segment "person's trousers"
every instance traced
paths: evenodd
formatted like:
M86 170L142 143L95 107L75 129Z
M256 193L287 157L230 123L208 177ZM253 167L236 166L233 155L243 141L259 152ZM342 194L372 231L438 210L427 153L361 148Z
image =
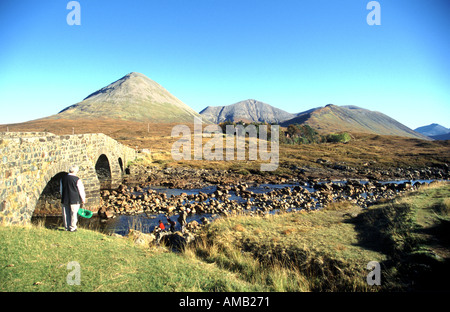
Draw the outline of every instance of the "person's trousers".
M77 214L80 207L80 204L68 205L64 205L63 203L62 208L62 213L64 225L66 231L75 231L77 228Z

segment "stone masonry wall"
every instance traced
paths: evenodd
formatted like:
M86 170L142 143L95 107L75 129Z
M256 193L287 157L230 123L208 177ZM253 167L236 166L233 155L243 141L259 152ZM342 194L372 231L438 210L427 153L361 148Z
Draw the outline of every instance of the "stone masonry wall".
M38 132L0 133L0 221L13 224L25 224L29 222L41 194L49 181L60 172L68 172L70 165L77 165L81 168L78 174L85 186L87 200L85 208L96 211L100 203L100 183L95 168L97 162L101 155L105 155L108 159L111 172L111 180L107 183L112 188L117 187L121 180L127 162L135 160L136 156L135 150L123 145L103 134L55 135L50 133ZM124 166L119 166L119 158Z

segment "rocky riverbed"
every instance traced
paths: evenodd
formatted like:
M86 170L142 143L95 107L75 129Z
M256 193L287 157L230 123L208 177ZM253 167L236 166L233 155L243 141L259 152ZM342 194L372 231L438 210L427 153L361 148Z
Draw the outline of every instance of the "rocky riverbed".
M412 183L407 181L449 180L449 171L445 168L405 169L399 168L375 172L371 170L369 176L362 174L360 169L352 178L348 178L348 172L343 176L329 170L327 174L320 169L304 169L292 170L292 174L273 175L267 174L250 174L244 175L227 171L185 168L134 167L130 174L116 190L105 190L101 191L102 205L98 212L101 218L111 218L119 214L165 214L169 216L179 214L182 210L190 208L191 214L212 214L227 215L239 213L260 214L280 211L320 209L330 204L346 201L364 208L381 199L389 199L401 192L409 191L419 186L422 182ZM167 194L151 188L156 186L184 190L175 195L167 196ZM388 180L407 180L403 183L388 183L373 179L372 175L381 176ZM188 194L187 190L194 190L198 191Z
M260 214L269 213L274 211L307 210L319 209L325 207L331 203L337 203L346 201L365 208L381 199L390 199L400 193L412 190L426 182L416 182L388 183L367 181L350 180L335 182L316 182L312 181L287 184L278 187L274 184L266 184L262 185L243 183L231 186L227 185L216 185L211 192L198 191L198 193L190 194L183 192L177 195L168 196L163 192L159 192L143 185L130 187L123 184L116 190L105 190L101 192L102 200L102 205L98 212L99 216L105 218L111 218L119 214L137 214L141 213L175 215L188 208L191 214L214 214L227 215L239 213ZM253 191L256 187L259 191Z
M312 211L332 205L355 204L363 209L381 200L389 200L402 193L413 190L435 180L448 180L448 172L436 170L437 175L431 171L416 171L395 170L389 174L390 181L343 179L333 181L323 180L315 176L301 180L298 175L286 176L241 175L212 170L199 170L187 168L155 169L140 168L138 175L128 177L116 190L101 190L102 205L98 212L99 218L108 219L123 215L154 216L164 219L168 217L174 220L181 211L189 208L191 217L197 215L197 219L189 222L185 233L160 232L156 227L144 233L132 229L127 235L138 241L162 242L177 249L183 248L185 244L195 239L195 234L203 225L207 224L216 216L226 216L238 214L257 215L263 216L272 213ZM401 173L416 179L398 179L395 173ZM166 194L166 190L173 190L171 195Z
M372 168L369 163L361 167L353 167L343 163L335 162L331 162L321 159L316 159L317 167L284 167L280 164L281 171L273 173L271 172L252 171L250 170L244 174L238 171L226 170L197 169L193 168L178 167L174 168L164 168L140 166L133 166L130 170L130 174L125 178L124 183L128 185L159 186L182 189L198 189L210 185L234 185L246 183L249 184L279 184L296 182L313 181L360 180L382 181L405 180L450 180L450 172L447 164L437 167L411 168L394 167L381 169Z
M342 168L334 164L332 168L293 168L282 174L240 173L229 171L186 168L165 168L133 166L121 185L117 189L101 191L101 205L98 211L98 217L106 221L121 216L133 216L166 220L167 217L175 221L182 210L190 209L189 224L185 233L160 232L153 226L142 233L133 229L125 231L138 241L161 241L179 246L194 239L196 231L216 217L238 214L259 215L288 212L311 211L333 205L354 203L363 209L380 200L386 200L435 180L450 180L448 168L396 168L383 170Z

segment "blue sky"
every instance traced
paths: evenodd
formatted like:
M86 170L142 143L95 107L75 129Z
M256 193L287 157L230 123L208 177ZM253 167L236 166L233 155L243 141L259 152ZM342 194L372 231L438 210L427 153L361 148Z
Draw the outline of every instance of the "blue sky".
M66 21L68 0L42 1L0 0L0 124L22 122L54 114L66 107L80 101L91 93L133 71L143 73L160 84L186 104L199 111L207 106L229 105L245 99L256 99L293 113L328 104L355 105L384 113L413 129L434 122L450 128L450 0L381 0L381 25L369 26L366 21L368 0L284 0L276 1L254 0L161 0L125 1L79 0L81 8L81 26L69 26Z

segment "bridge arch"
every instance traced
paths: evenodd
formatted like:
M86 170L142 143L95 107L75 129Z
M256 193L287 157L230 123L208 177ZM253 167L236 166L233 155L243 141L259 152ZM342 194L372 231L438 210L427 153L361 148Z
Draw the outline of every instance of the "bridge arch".
M108 158L105 154L101 154L97 159L96 163L95 164L95 169L100 185L100 189L111 189L112 175L110 163Z
M121 173L124 174L124 170L122 158L120 157L119 156L118 161Z
M96 157L93 158L95 170L100 183L100 189L110 189L115 188L119 185L121 180L123 176L123 171L121 168L120 163L118 159L124 156L109 150L103 148L96 150Z
M48 169L43 178L39 186L36 188L35 193L29 196L30 200L28 207L27 215L33 216L37 207L38 211L43 208L44 202L42 201L46 201L47 195L54 194L56 180L61 178L63 174L67 173L70 166L68 162L63 161L56 163Z
M69 172L63 171L53 176L47 184L43 189L38 199L33 212L31 216L48 215L55 215L61 213L61 202L60 185L60 181L64 175L65 175Z

